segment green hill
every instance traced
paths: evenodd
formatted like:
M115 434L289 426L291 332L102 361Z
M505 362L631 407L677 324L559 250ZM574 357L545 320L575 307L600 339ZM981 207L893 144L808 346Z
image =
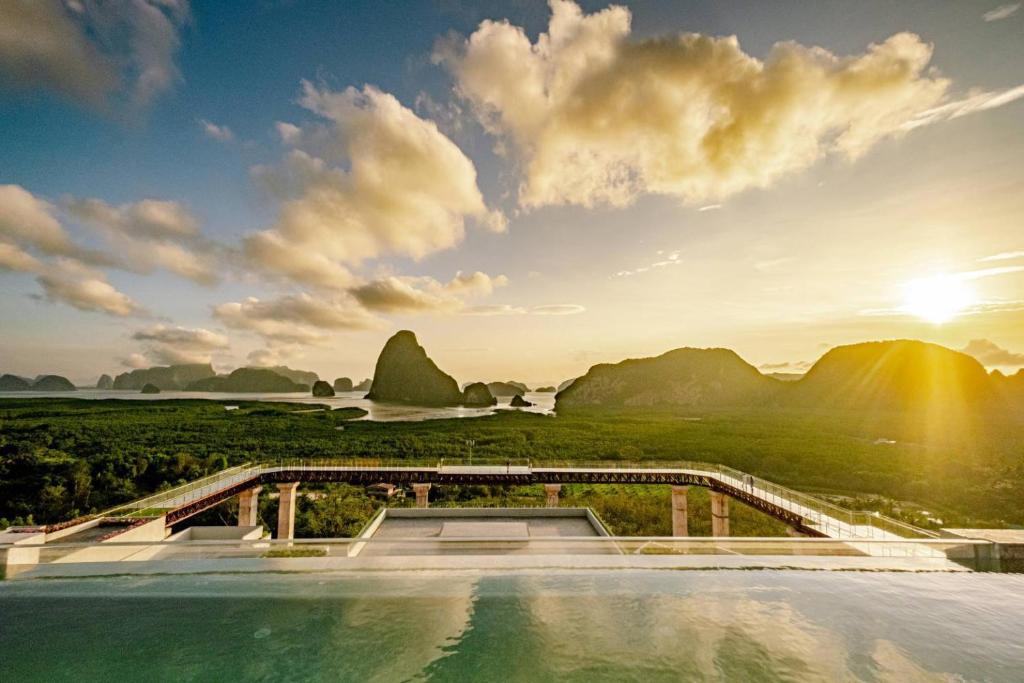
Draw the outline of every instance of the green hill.
M296 383L272 370L260 368L240 368L225 376L216 376L199 380L188 385L187 390L192 391L225 392L230 393L292 393L299 392L306 393L310 391L309 385Z
M692 408L752 405L774 400L779 392L780 383L764 375L729 349L680 348L654 358L632 359L615 364L599 364L556 395L556 409L595 408L679 407Z

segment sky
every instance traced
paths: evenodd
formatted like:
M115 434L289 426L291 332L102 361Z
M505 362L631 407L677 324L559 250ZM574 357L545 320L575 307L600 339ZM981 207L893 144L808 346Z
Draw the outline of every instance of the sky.
M966 351L990 368L1015 373L1024 363L1024 8L1013 2L568 2L381 2L122 0L10 0L0 4L0 373L62 374L81 384L131 368L209 361L218 369L281 364L335 376L369 377L383 342L398 329L413 329L435 362L461 382L505 380L555 384L599 364L686 347L729 347L766 372L801 372L832 346L874 339L919 338Z

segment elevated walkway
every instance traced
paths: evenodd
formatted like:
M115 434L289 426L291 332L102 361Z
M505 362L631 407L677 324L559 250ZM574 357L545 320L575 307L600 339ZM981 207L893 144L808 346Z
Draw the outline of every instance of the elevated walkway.
M890 540L904 538L935 538L936 534L875 513L846 510L820 499L722 465L690 462L665 464L601 463L570 462L545 465L508 461L501 463L436 462L424 465L408 461L354 460L313 461L298 460L237 466L176 488L170 489L101 513L103 518L148 517L165 516L168 526L249 489L266 484L284 484L296 482L340 482L365 485L383 482L412 485L439 484L508 484L513 485L581 483L600 484L659 484L677 486L700 486L736 499L784 522L805 535L842 540Z

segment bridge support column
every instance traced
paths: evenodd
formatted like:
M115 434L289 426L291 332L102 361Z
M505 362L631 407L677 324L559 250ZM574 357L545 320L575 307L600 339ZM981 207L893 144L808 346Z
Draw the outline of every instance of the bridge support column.
M561 484L544 484L544 488L546 496L546 507L551 508L557 508L559 505L559 496L561 488Z
M684 537L688 536L688 486L672 486L671 502L672 504L672 535L675 537Z
M256 526L258 522L258 497L263 487L257 486L239 493L238 526L243 527L247 527Z
M294 482L283 484L276 484L280 494L279 499L277 534L277 539L286 539L290 540L294 538L295 511L297 491L300 482Z
M431 487L431 483L413 483L412 487L415 494L416 502L416 507L421 508L427 508L429 505L428 493Z
M710 492L711 506L712 537L726 537L730 535L729 530L729 499L726 494L713 491Z

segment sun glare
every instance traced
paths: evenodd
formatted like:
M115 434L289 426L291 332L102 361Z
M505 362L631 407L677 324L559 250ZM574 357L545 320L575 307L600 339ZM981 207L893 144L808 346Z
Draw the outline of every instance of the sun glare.
M942 324L951 320L973 302L973 291L962 278L942 274L910 281L905 286L903 311L935 324Z

